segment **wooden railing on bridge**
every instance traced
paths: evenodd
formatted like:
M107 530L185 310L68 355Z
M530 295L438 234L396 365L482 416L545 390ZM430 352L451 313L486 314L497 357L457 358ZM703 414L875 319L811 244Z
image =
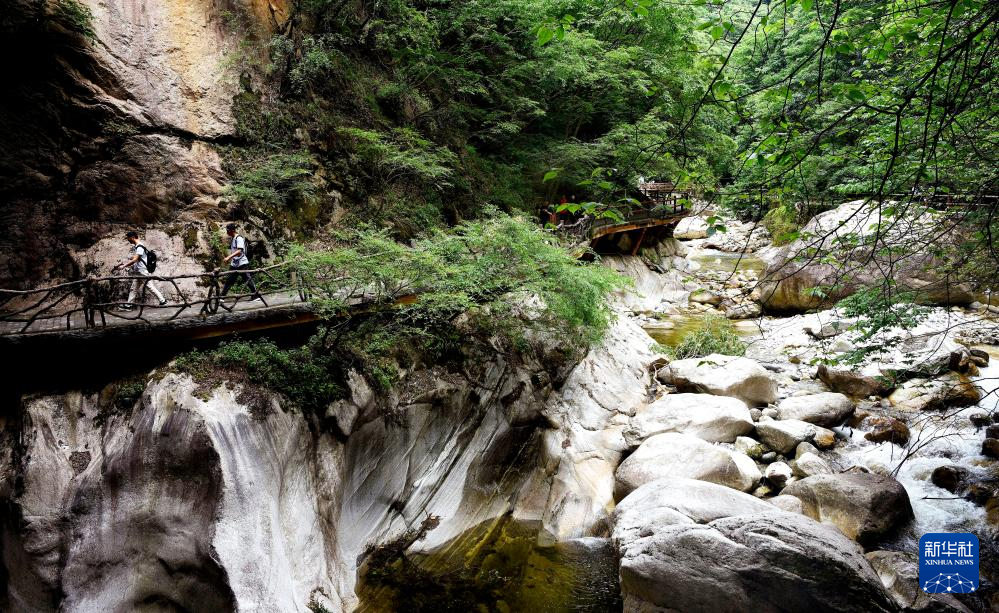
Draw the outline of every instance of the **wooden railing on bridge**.
M294 301L304 302L308 300L308 292L291 261L249 270L231 270L172 276L151 275L147 276L125 275L86 278L43 288L24 290L0 289L0 335L6 335L106 327L110 324L125 324L137 322L156 323L170 322L185 317L206 317L224 311L232 312L242 300L259 298L265 307L269 307L268 298L284 304ZM136 279L167 284L174 290L171 294L175 299L162 306L136 303L131 310L119 309L126 302L121 298ZM226 276L252 274L259 295L247 293L220 295ZM177 282L196 279L207 291L203 297L193 297L179 286Z
M644 197L644 201L612 209L599 216L583 215L573 219L564 220L557 224L557 229L561 234L573 237L578 240L586 240L593 241L606 235L659 225L665 225L677 222L691 211L691 194L686 191L677 191L673 183L641 183L638 188Z

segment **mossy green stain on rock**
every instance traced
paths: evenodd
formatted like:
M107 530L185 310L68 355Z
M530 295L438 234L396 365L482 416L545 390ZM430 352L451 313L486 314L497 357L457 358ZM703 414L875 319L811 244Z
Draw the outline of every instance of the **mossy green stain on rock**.
M500 518L466 531L430 555L407 553L408 545L415 542L413 534L375 550L362 567L358 591L361 611L478 611L500 613L510 611L613 611L622 609L617 584L616 558L610 548L597 549L561 544L554 547L538 547L537 542L537 525Z

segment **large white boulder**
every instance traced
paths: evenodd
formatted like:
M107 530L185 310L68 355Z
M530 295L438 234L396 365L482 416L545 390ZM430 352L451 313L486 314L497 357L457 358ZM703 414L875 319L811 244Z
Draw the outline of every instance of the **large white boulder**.
M640 538L642 534L670 525L681 523L706 523L720 518L773 511L772 505L750 495L718 484L699 480L679 478L662 478L640 486L619 502L613 513L613 537L619 545L625 545Z
M698 239L707 237L708 225L706 221L699 217L690 216L683 219L678 223L673 232L673 237L682 240L687 240Z
M752 490L759 482L762 476L754 461L743 454L709 443L691 435L675 433L662 433L649 438L631 455L621 463L616 472L616 485L615 492L618 498L623 498L642 485L663 478L685 478L702 480L744 491Z
M696 481L663 479L641 486L620 503L614 515L613 539L620 556L620 578L625 611L722 611L895 611L896 607L867 562L860 547L834 529L819 524L804 516L784 512L757 498L714 484Z
M766 405L777 400L777 383L772 374L750 358L711 354L705 357L676 360L658 371L658 377L665 383L675 385L680 392L707 393L738 398L750 405Z
M835 303L861 289L884 284L887 276L896 286L897 291L913 291L921 302L937 304L969 304L975 299L968 287L940 273L944 269L931 249L912 244L913 233L932 233L938 222L932 214L919 211L919 207L904 207L912 213L902 222L884 214L884 208L891 205L854 201L817 215L802 228L801 238L780 248L769 264L754 294L767 310L778 312L810 310ZM904 246L905 255L899 258L897 249L883 249L871 244L875 239L880 246ZM819 286L828 290L821 294L811 291Z
M736 398L706 394L679 393L666 395L637 412L631 423L630 429L625 432L626 440L633 445L637 445L651 436L666 432L679 432L693 435L705 440L715 442L733 442L736 438L753 431L754 426L748 407L743 401Z
M840 393L827 392L785 398L778 405L780 419L794 419L827 427L839 425L854 410L854 406L848 397Z

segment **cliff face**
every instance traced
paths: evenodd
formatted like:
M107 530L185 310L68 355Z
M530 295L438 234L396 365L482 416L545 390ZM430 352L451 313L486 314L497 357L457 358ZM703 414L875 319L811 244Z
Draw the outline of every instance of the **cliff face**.
M0 26L2 50L9 59L1 69L6 94L0 102L0 223L7 229L0 238L0 286L29 285L40 278L72 275L74 265L65 250L88 247L118 224L143 224L212 215L225 179L214 144L234 137L231 99L239 88L244 54L261 53L259 42L287 27L292 8L287 0L81 0L91 13L92 39L74 31L56 16L59 1L8 0Z
M310 600L333 610L351 610L358 604L357 583L372 550L424 528L423 538L407 540L407 554L462 550L477 528L509 517L532 529L541 544L607 533L615 467L625 446L621 432L651 383L645 366L654 357L633 347L648 347L649 339L633 324L624 319L615 325L605 346L594 350L568 374L536 360L491 353L474 356L457 372L437 367L413 370L395 392L377 395L358 378L352 380L350 398L331 405L322 428L297 411L284 410L278 398L252 399L227 386L204 387L175 374L151 378L135 406L115 408L106 395L73 393L27 399L21 418L8 420L0 431L0 494L4 509L0 609L23 611L227 610L306 611Z

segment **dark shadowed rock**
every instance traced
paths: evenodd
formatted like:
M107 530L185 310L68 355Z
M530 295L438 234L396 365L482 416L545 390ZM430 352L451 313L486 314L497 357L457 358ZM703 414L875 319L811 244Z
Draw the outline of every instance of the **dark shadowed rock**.
M864 435L864 439L877 443L890 442L897 445L903 446L909 441L910 433L908 426L901 420L889 417L878 416L870 418L869 423L872 429Z
M968 475L967 469L953 465L946 465L935 468L931 475L931 482L935 485L951 492L956 493Z

